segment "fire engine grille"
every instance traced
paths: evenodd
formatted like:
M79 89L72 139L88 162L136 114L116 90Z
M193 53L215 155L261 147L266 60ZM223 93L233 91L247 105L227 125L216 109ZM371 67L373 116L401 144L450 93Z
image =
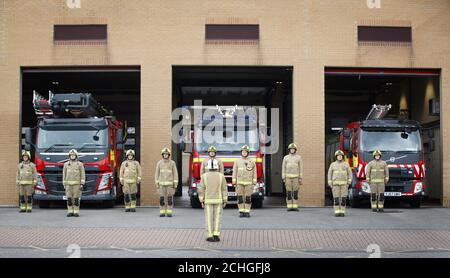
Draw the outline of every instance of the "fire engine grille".
M412 168L408 168L404 167L406 168L389 168L389 174L390 178L400 180L413 180L414 178L414 169Z
M48 190L48 194L58 196L64 196L65 192L64 188L62 184L62 172L55 172L44 172L47 184L46 182ZM99 176L100 176L98 172L86 172L86 183L84 187L82 195L84 196L91 195L95 194L96 188L98 181Z

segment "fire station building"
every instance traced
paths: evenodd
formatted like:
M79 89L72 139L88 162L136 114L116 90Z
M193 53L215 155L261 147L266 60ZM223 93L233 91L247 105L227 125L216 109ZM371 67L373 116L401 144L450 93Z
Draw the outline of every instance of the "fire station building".
M330 195L326 186L326 172L337 146L338 131L350 122L364 119L373 104L391 104L390 116L418 121L422 127L420 150L426 167L427 198L440 206L450 207L450 68L450 2L446 0L344 0L340 1L284 0L278 1L258 0L178 0L164 1L82 0L16 1L0 0L0 91L1 97L0 161L0 205L16 205L18 198L15 183L15 174L23 142L23 128L36 126L37 119L32 104L34 90L47 97L48 92L90 92L100 102L131 127L125 147L135 149L144 171L140 189L140 205L157 206L159 198L154 182L154 170L162 148L168 145L172 150L172 158L177 161L186 186L189 168L185 153L171 139L172 126L177 122L171 119L172 109L193 105L194 100L202 100L203 105L226 105L261 106L280 109L278 122L269 122L269 127L278 126L279 152L264 155L266 195L282 196L281 163L289 143L296 142L304 163L304 183L300 191L300 204L304 206L325 206Z

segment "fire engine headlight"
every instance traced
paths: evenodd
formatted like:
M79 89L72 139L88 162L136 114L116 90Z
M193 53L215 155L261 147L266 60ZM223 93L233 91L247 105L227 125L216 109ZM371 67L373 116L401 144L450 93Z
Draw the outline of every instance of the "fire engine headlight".
M414 192L415 194L421 192L423 189L423 184L421 182L417 182L415 185Z
M98 191L104 190L108 188L109 188L110 180L112 176L112 173L107 173L102 176L102 177L98 187ZM106 194L105 192L104 194Z
M363 191L367 193L371 193L370 186L367 182L361 182L361 186L362 190Z
M46 190L45 185L43 181L42 175L40 174L38 174L37 177L36 189L38 189L37 192L40 191L44 191ZM36 193L38 194L42 193L40 192L41 193Z

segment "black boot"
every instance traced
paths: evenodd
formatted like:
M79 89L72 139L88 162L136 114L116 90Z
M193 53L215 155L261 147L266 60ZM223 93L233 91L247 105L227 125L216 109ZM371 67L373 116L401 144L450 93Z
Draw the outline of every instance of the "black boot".
M166 216L165 213L161 213L160 216L161 217L165 217Z
M205 240L209 242L214 242L215 241L213 237L209 237Z
M215 236L213 237L215 242L219 242L220 240L219 236Z
M245 213L243 212L239 212L239 216L240 218L245 217Z

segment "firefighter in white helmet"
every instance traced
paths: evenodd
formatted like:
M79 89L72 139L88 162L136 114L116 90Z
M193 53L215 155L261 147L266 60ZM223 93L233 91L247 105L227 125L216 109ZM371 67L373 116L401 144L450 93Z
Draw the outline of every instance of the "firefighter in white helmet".
M124 194L125 212L136 212L136 205L138 188L138 184L140 184L142 176L142 172L140 164L135 158L135 152L131 149L126 151L126 159L122 162L119 175L120 181L122 185L122 190Z
M37 180L37 174L36 167L34 163L30 161L31 156L29 151L23 150L22 153L22 162L19 163L16 174L16 184L19 190L20 213L27 212L32 213L32 197Z
M284 157L282 164L282 179L285 185L286 193L287 211L298 211L298 207L299 191L300 187L303 183L303 165L301 156L297 152L297 145L294 143L290 143L288 147L289 154Z
M209 146L211 147L208 147L208 159L203 160L201 166L200 172L200 176L205 173L209 171L208 166L208 161L212 159L214 159L218 162L219 168L218 172L224 173L224 166L222 161L216 158L217 150L217 148L213 146Z
M228 197L227 184L225 177L222 173L219 172L219 162L215 159L208 160L208 172L202 175L199 187L199 199L205 212L207 235L207 241L212 242L220 241L222 210L226 205Z
M85 184L85 170L84 166L82 162L78 160L78 153L75 149L69 150L69 160L64 163L63 174L63 185L66 192L68 213L67 214L68 217L74 216L77 217L79 216L80 204L80 200L83 188Z
M331 164L328 171L328 185L331 187L333 196L333 203L335 215L338 217L345 216L346 200L348 193L348 187L352 181L352 172L350 166L344 160L344 152L341 150L336 150L335 155L336 160Z
M257 174L256 163L248 157L250 152L249 146L245 145L241 147L241 157L234 162L233 167L232 179L232 183L236 188L237 197L238 201L238 205L239 213L240 217L250 217L251 201L251 195L256 184L257 180Z
M389 170L386 162L381 159L382 154L380 150L375 150L373 153L373 160L369 162L366 168L366 181L369 183L371 192L371 207L373 212L383 212L384 208L384 199L385 185L389 180Z
M159 191L160 199L160 217L172 217L173 211L174 200L173 196L178 185L178 175L176 163L170 159L171 151L167 148L163 148L161 152L162 158L157 164L155 174L155 182L156 186Z

